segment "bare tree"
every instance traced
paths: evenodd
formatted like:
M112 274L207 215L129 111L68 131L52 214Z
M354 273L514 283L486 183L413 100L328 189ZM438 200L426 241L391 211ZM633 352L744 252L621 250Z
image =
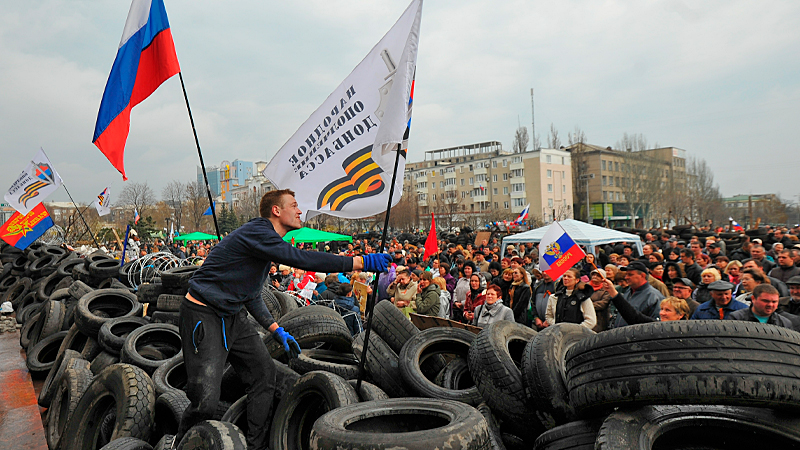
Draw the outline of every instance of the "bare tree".
M645 136L640 133L638 134L635 133L631 135L624 133L622 138L616 142L615 147L619 150L631 152L635 152L649 149L647 140Z
M190 181L185 186L185 192L183 214L193 227L193 231L199 231L201 226L201 222L203 218L203 214L209 207L207 192L204 184L196 181Z
M727 219L723 210L723 206L722 197L718 186L714 182L714 175L704 159L691 158L687 159L687 193L689 216L692 221L696 224L709 220L721 222Z
M182 222L184 203L186 196L186 184L176 180L172 180L162 190L162 199L166 205L172 209L172 214L174 218L176 228L180 229Z
M586 180L582 177L588 173L588 162L586 154L589 149L586 144L586 134L576 125L573 132L568 133L569 150L571 154L573 193L573 203L575 216L583 220L586 216L584 209L590 206L586 204L586 196L582 194L585 193L587 187Z
M154 206L156 202L156 198L153 191L146 182L132 182L124 187L120 194L119 199L121 204L131 206L139 213L142 218L145 218Z
M548 142L549 148L558 149L561 147L561 143L558 131L555 127L553 123L551 123L548 138Z
M512 145L513 153L522 153L526 151L530 139L529 138L528 131L526 127L519 127L515 132L514 140Z
M578 143L585 144L587 140L585 132L581 130L579 126L576 125L573 132L568 132L568 142L570 146Z
M249 190L247 193L243 193L235 204L234 210L243 223L260 216L259 209L260 201L262 196L256 191Z

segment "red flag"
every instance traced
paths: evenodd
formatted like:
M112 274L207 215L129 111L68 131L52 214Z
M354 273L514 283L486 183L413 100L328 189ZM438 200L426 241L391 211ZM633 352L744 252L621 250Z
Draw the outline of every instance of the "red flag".
M423 260L427 260L428 257L437 253L438 249L438 245L436 233L435 220L433 213L432 214L432 222L430 231L425 243L425 251L423 256Z

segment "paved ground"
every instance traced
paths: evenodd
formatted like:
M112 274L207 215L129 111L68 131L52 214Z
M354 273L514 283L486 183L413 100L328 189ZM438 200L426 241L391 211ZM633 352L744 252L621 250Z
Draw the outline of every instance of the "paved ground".
M37 403L37 393L25 363L24 350L19 347L19 331L0 333L0 449L39 450L47 450L40 408ZM41 380L35 383L41 388Z

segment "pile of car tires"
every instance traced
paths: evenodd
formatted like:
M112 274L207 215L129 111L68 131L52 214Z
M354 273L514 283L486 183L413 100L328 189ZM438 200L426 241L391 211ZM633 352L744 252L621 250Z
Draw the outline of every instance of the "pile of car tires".
M748 445L769 448L800 448L800 333L761 324L720 321L692 321L636 325L597 334L575 324L558 324L539 332L512 322L493 323L477 334L461 329L444 327L419 330L388 301L376 304L364 362L366 379L357 391L356 381L367 332L352 337L341 315L327 306L302 306L290 295L265 289L261 297L284 329L295 337L303 350L299 358L290 360L266 332L262 337L276 364L276 389L271 408L271 425L267 433L269 449L560 449L719 448ZM79 255L59 248L35 246L21 252L5 245L1 250L0 298L14 304L31 375L45 380L38 401L45 409L46 438L51 449L171 449L181 416L190 403L185 393L187 378L177 325L178 307L194 268L169 269L134 293L111 270L113 260L102 254ZM246 388L233 366L226 366L217 414L193 427L174 448L245 449L248 425Z

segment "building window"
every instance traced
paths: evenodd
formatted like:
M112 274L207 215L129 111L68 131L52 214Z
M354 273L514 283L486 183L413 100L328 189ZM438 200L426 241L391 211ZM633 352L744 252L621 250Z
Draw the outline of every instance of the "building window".
M566 185L562 185L562 193L566 193Z
M497 161L492 161L492 168L497 168Z
M609 176L608 179L609 182L609 186L614 186L614 177Z
M436 201L437 197L437 195L435 194L433 194L433 201Z
M552 170L548 169L546 172L547 174L547 178L552 178Z
M513 200L513 205L514 207L518 207L525 206L526 204L526 199L524 198L516 198L514 199Z
M563 165L567 164L565 162L565 157L562 156L561 159L561 164Z
M427 198L427 194L421 193L419 194L418 195L418 200L423 201L425 201Z
M475 178L471 177L469 179L469 185L473 185L474 183L474 179Z
M461 194L462 200L464 197L465 199L467 195L467 191L462 191Z
M505 209L509 209L509 202L507 201L504 202L504 207Z
M514 177L523 177L524 175L524 170L522 169L515 169L511 171L511 176Z
M619 169L619 162L615 162L614 165L615 163L615 171L617 171L618 173Z
M503 159L502 162L502 166L505 167L507 166L507 159Z
M498 202L494 202L494 207L495 209L499 209Z
M607 161L603 160L601 162L601 167L604 172L606 169L606 162Z
M431 177L435 177L436 175L436 171L434 170L432 171L431 172Z
M552 198L548 198L548 207L551 208L554 206L554 202Z
M520 156L516 156L515 158L514 156L512 162L514 163L518 163L522 162L522 157Z
M471 163L469 166L469 171L473 171L474 169L473 170L473 166Z
M465 179L463 178L462 177L460 181L462 182L460 183L462 187L463 186L465 185Z
M504 195L508 195L508 187L504 187L503 189L503 193Z
M512 192L524 192L525 190L525 184L523 183L515 183L511 185L512 189ZM551 190L552 190L552 185L549 185Z
M445 184L444 180L443 182L442 180L440 183L440 188L443 188Z
M603 201L607 201L607 191L603 191Z
M499 175L495 174L493 176L493 182L498 182L498 176Z
M618 186L619 188L620 184L620 179L619 177L615 177L616 182L616 186Z
M503 176L503 181L507 181L508 179L508 173L504 173Z
M549 192L553 192L553 186L552 184L548 184L547 187L547 191Z
M562 170L562 178L565 178L565 171Z
M497 195L498 193L498 188L493 188L493 195Z
M616 201L620 201L620 193L618 192L615 193Z
M602 176L602 185L605 186L607 185L607 178L606 176Z

